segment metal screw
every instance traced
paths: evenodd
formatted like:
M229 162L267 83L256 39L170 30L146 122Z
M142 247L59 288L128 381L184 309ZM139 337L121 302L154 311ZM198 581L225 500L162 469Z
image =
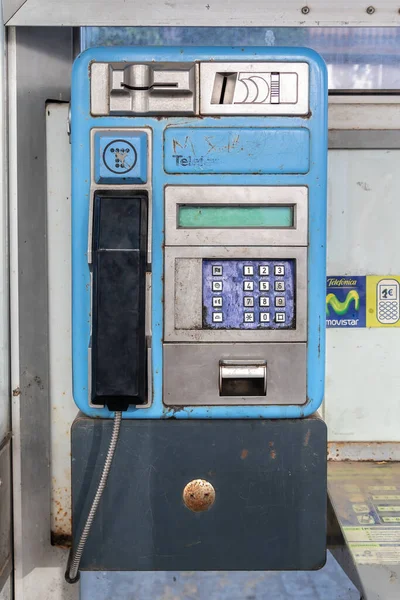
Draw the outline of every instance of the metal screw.
M301 10L302 14L306 15L309 14L310 10L311 9L307 6L303 6Z
M366 10L367 14L371 15L375 13L375 8L373 6L369 6Z

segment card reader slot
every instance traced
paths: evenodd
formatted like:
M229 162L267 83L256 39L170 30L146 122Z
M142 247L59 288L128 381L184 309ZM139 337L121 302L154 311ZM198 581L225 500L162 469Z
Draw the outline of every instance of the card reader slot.
M146 267L147 225L147 198L143 193L135 195L111 194L96 194L93 209L93 248L92 357L92 373L91 398L92 404L105 405L111 410L127 410L129 405L142 405L147 403L147 360L145 324Z

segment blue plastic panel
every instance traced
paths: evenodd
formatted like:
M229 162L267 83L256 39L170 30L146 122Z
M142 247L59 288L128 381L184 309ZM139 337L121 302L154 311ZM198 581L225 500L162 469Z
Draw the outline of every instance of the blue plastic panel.
M165 170L169 173L222 173L258 173L263 174L286 173L307 173L309 168L309 131L305 128L280 129L270 128L232 128L214 127L212 128L169 128L165 131L164 142Z
M295 260L277 260L271 261L267 260L203 260L203 327L214 329L289 329L294 327L295 307Z
M147 134L143 132L131 133L128 135L122 131L96 132L94 138L95 157L94 161L95 169L95 179L96 183L115 184L137 184L146 183L147 179Z
M90 416L111 417L112 413L106 409L90 407L88 401L88 350L90 342L91 306L90 272L87 257L89 221L91 167L90 133L93 128L115 130L150 128L152 132L152 302L152 406L147 409L137 409L133 406L124 414L124 418L294 418L312 414L321 404L324 393L325 333L325 290L327 122L327 82L325 65L317 53L303 48L209 48L199 47L177 48L153 48L149 47L129 48L106 47L86 51L75 60L73 71L71 108L72 122L72 240L73 296L72 300L73 320L73 388L74 400L81 410ZM162 362L164 271L163 253L164 243L164 185L189 185L309 186L309 202L307 384L307 401L305 405L279 406L219 406L170 408L162 403ZM90 113L90 89L89 66L92 61L122 62L183 61L191 62L200 60L241 61L290 61L307 62L310 67L310 113L308 117L191 117L160 118L152 117L92 117ZM188 121L192 130L199 128L289 129L306 130L309 136L309 170L305 172L267 174L261 173L187 173L173 174L164 172L164 137L167 127L188 128ZM298 156L300 166L302 157Z

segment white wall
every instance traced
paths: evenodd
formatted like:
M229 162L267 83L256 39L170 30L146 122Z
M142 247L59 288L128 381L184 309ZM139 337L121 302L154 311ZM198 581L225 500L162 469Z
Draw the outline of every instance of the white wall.
M327 275L400 275L400 150L331 150L329 154L328 211L328 250ZM325 416L331 441L400 441L400 429L398 425L400 409L400 328L352 329L327 329L327 365Z

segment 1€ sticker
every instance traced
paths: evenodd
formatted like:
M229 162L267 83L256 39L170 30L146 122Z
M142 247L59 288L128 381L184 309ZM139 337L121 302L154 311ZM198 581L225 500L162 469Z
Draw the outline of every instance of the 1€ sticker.
M366 322L367 327L400 327L400 276L386 275L388 276L367 276L367 309L366 313L367 317Z

